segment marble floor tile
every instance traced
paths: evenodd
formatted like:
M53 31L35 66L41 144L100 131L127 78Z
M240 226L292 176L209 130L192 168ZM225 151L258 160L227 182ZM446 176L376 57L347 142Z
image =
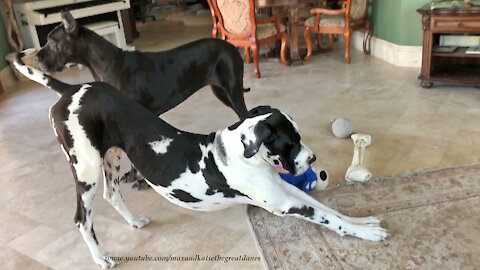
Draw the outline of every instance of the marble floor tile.
M39 224L37 222L25 216L15 212L9 211L2 207L0 210L0 245L5 245L17 237L30 230Z
M41 250L51 243L55 241L63 235L62 233L47 226L42 224L36 227L22 235L16 238L7 245L18 252L31 258L35 258L35 255Z
M20 269L25 270L45 270L52 269L42 264L10 248L2 246L0 246L0 264L2 269L7 270L16 270Z

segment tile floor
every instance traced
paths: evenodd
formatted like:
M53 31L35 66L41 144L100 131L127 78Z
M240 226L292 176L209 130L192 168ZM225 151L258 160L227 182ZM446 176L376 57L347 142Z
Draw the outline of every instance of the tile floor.
M337 139L331 135L329 123L334 118L343 116L351 119L356 131L372 134L372 144L367 150L366 163L376 177L394 175L421 168L436 168L480 161L480 90L475 88L448 86L425 89L419 88L418 69L399 68L354 50L351 65L344 65L341 44L337 44L336 51L315 56L303 66L289 68L277 63L261 62L262 79L253 78L253 65L246 65L245 85L253 90L245 96L248 108L265 103L280 108L293 117L299 125L304 141L317 155L316 166L326 168L329 172L332 184L341 181L352 157L353 145L350 139ZM75 193L70 169L48 123L48 108L58 99L55 93L30 82L18 83L17 91L0 97L0 173L1 177L0 202L0 263L2 269L97 269L90 257L87 247L73 222L75 207ZM217 212L203 213L183 209L169 203L151 190L140 192L131 191L128 184L122 186L123 195L132 212L150 217L153 223L142 230L131 229L111 206L103 200L99 190L93 213L97 236L105 249L118 256L169 256L211 255L236 256L241 255L258 256L254 241L248 229L243 205ZM223 128L237 120L233 112L221 104L206 87L179 106L162 116L167 121L180 129L204 133ZM209 27L185 27L156 22L138 27L142 35L135 43L137 49L148 51L166 49L202 37L210 37ZM262 262L234 262L226 263L211 261L207 262L131 262L118 265L118 269L262 269ZM84 82L92 79L87 71L73 68L58 76L68 82Z

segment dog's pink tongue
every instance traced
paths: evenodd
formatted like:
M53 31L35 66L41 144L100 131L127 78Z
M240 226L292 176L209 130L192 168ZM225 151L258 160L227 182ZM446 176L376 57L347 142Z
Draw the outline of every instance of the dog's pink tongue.
M286 170L285 169L282 165L283 164L278 164L274 165L274 167L278 173L282 173L284 174L289 172Z
M284 169L282 165L281 164L277 164L273 166L277 169L281 169L280 170Z

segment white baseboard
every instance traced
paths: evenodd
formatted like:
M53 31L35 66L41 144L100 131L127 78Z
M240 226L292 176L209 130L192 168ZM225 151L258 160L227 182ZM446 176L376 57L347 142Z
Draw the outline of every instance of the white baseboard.
M376 37L370 37L370 50L372 55L382 60L394 65L404 67L415 67L420 68L422 59L422 46L404 46L396 44L380 39ZM364 35L363 32L355 31L352 37L352 47L359 50L363 50L363 39ZM345 39L339 39L343 41Z

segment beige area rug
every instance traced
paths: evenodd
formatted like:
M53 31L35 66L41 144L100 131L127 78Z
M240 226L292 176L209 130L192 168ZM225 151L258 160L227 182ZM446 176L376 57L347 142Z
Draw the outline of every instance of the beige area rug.
M290 217L280 218L260 208L250 206L247 211L252 231L258 242L258 246L263 257L264 265L268 269L396 269L480 269L480 164L428 171L416 172L390 179L382 179L362 186L352 185L345 185L314 193L313 197L330 207L348 215L359 217L374 215L382 219L382 225L389 230L390 237L381 242L370 242L351 237L341 237L335 233L321 226Z

